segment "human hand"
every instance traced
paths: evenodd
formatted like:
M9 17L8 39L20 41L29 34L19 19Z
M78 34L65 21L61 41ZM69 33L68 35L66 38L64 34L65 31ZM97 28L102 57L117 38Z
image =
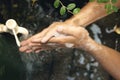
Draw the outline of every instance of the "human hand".
M91 39L88 32L85 28L81 27L76 27L70 26L72 27L66 26L67 27L61 26L59 26L56 30L58 33L63 35L65 36L61 36L53 37L47 42L50 43L48 42L52 43L56 43L64 46L69 48L73 47L77 48L81 48L85 47L89 40L90 39Z
M88 32L85 28L81 27L76 27L70 26L72 27L66 26L58 26L56 29L57 36L53 35L53 37L52 37L48 40L46 44L49 44L50 42L51 46L55 43L56 45L54 46L60 47L75 48L82 48L84 50L87 48L86 45L88 46L89 44L89 40L91 40L91 39ZM34 39L35 42L39 42L39 39Z
M56 36L56 30L58 26L65 26L63 27L68 26L70 25L63 22L54 22L54 23L49 26L49 27L45 29L41 32L29 38L28 39L21 42L21 47L18 49L22 52L24 52L29 53L33 51L37 52L41 51L42 48L43 50L43 44L47 42L48 40L54 36Z

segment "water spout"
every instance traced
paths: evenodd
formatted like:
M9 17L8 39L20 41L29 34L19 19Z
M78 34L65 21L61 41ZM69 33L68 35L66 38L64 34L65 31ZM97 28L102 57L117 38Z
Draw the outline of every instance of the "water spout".
M0 33L7 32L7 27L5 25L1 24L0 25Z
M0 33L6 32L11 34L14 35L17 45L18 46L20 46L20 42L17 35L18 33L22 34L23 38L27 38L28 34L29 34L27 29L22 27L18 26L17 22L13 19L10 19L6 21L5 26L4 24L0 24Z

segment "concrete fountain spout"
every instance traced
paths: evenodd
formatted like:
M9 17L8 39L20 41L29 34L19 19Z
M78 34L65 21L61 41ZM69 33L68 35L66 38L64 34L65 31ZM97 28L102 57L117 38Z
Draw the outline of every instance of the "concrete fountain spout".
M20 42L17 35L18 33L22 34L24 38L28 38L27 37L29 33L27 29L23 27L18 26L17 22L13 19L10 19L6 21L5 26L4 24L0 24L0 33L7 32L13 35L14 35L17 45L20 46Z

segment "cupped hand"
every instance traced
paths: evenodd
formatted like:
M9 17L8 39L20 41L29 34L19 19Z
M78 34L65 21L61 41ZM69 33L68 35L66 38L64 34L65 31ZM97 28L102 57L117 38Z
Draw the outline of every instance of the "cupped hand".
M57 26L54 32L54 33L51 38L49 38L49 39L46 44L46 45L50 43L49 47L50 46L51 47L55 46L55 49L56 47L60 47L75 48L81 48L85 50L85 48L88 43L89 39L91 39L88 32L85 28L81 27L67 26L58 26L58 28ZM35 42L39 42L38 38L37 40L36 38ZM38 52L40 51L38 50L34 50ZM57 34L56 37L54 34ZM55 42L55 45L54 44Z
M21 42L21 47L19 49L20 52L24 52L29 53L33 51L38 52L42 50L43 48L43 44L45 44L48 40L56 35L56 30L58 26L68 26L70 25L63 22L55 22L52 24L47 28L35 35ZM45 46L44 49L46 48Z
M81 48L87 44L89 39L91 39L88 32L85 28L81 27L77 27L71 26L72 27L66 26L67 27L61 26L60 25L57 29L57 32L60 34L65 35L63 36L52 37L48 42L49 44L49 42L52 43L57 43L65 46L66 47L71 48L69 47Z
M42 32L40 32L35 35L34 35L27 39L22 41L20 44L21 44L19 50L21 52L29 53L35 50L41 50L41 45L40 41L38 42L31 42L35 39L37 39L41 40L42 38L46 33L47 31L48 33L49 28L44 29Z

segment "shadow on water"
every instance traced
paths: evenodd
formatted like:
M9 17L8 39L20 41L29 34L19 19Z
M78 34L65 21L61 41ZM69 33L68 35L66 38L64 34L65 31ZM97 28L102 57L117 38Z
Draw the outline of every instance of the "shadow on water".
M92 56L85 52L80 50L74 49L73 50L67 49L58 49L50 51L43 51L38 54L30 53L31 54L20 53L17 46L15 42L14 36L11 35L6 33L2 33L1 35L0 33L0 80L112 80L112 77L106 72L104 70L101 66ZM0 11L1 9L0 16L0 23L3 23L10 18L12 18L16 20L20 26L24 26L25 27L29 30L30 34L34 34L40 31L46 27L50 24L55 21L64 20L72 15L68 14L61 16L59 14L59 10L56 10L53 6L53 1L55 0L38 0L34 3L32 3L32 0L1 0L0 3ZM104 30L109 27L113 27L114 25L119 23L120 19L118 16L118 13L112 15L112 17L109 16L92 24L88 26L88 29L91 34L92 37L98 42L106 45L119 51L120 50L119 43L120 45L120 40L119 36L115 33L108 33ZM87 0L77 0L76 3L81 7L86 4ZM74 0L66 0L68 1L61 0L66 4L70 2L74 2ZM112 22L110 21L113 20ZM112 37L112 42L111 40Z

